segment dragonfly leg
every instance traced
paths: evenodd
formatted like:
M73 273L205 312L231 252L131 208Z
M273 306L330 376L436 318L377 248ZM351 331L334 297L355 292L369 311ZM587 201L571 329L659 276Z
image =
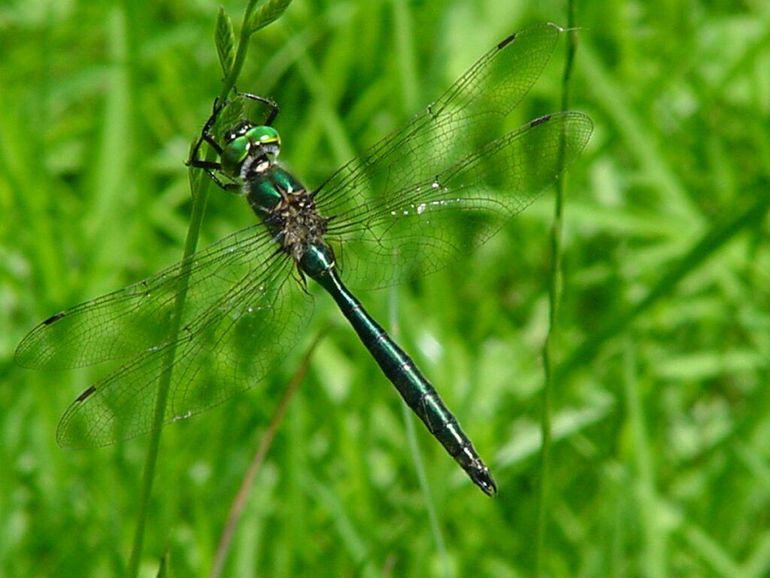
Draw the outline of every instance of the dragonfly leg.
M269 112L264 122L264 125L271 126L278 114L280 110L279 106L276 102L269 98L246 92L241 92L239 91L235 93L240 97L242 97L254 101L259 102L267 106L269 110Z
M207 168L204 163L210 165L217 164L217 170L221 169L220 163L207 162L198 160L201 145L204 141L210 145L216 152L219 157L222 153L222 149L214 137L211 131L220 113L230 101L221 101L217 98L214 102L212 109L212 113L202 128L200 135L185 165L201 168Z
M222 167L220 162L203 160L199 160L200 149L204 141L216 152L217 156L221 156L223 151L221 147L212 133L212 128L216 122L220 113L230 102L226 100L222 101L215 99L212 110L212 113L205 123L188 159L185 164L196 168L203 169L209 177L213 181L222 189L228 192L240 192L241 188L240 184L233 182L226 182L219 177L217 173L222 174Z

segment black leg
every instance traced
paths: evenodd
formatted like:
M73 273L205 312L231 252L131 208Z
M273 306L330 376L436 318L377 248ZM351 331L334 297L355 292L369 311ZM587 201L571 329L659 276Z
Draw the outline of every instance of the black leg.
M215 98L212 113L202 128L201 133L185 165L201 168L217 169L221 168L218 163L216 167L211 166L213 163L201 161L198 160L201 145L205 141L216 151L217 155L221 155L222 149L210 132L215 123L220 113L228 103L226 100L221 102Z
M215 150L219 157L222 153L222 148L216 141L211 131L220 113L229 102L225 101L220 102L219 99L215 99L212 111L212 113L202 128L201 133L185 165L203 169L210 178L222 189L231 192L235 189L239 189L238 185L234 183L225 183L217 176L217 172L221 172L221 163L213 161L199 160L200 149L204 141Z
M264 122L264 125L271 126L279 112L279 105L271 99L246 92L235 92L239 96L254 101L259 102L267 106L269 110L268 116Z
M223 190L237 193L241 191L241 185L233 180L228 175L224 175L228 182L222 179L222 167L220 162L201 160L199 158L201 146L205 142L221 157L223 150L211 132L222 110L230 104L230 100L223 100L215 99L212 109L212 113L202 128L200 135L191 152L186 165L204 170L209 177ZM249 93L236 91L236 96L261 103L269 109L264 125L270 126L278 114L280 106L271 99Z

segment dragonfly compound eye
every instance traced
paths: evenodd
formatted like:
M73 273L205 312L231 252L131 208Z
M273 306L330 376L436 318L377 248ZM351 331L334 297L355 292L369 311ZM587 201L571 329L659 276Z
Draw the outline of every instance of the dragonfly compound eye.
M243 163L250 157L257 159L265 156L271 164L280 152L280 136L274 128L267 126L254 126L249 124L245 131L242 124L225 134L225 146L221 154L220 160L223 171L231 175L238 174Z
M253 145L257 145L260 150L254 149L249 152L257 155L266 154L272 160L280 153L281 140L277 130L270 126L254 126L245 135Z
M248 156L250 151L251 145L250 139L246 136L237 136L231 140L225 145L220 158L222 170L229 175L234 175L238 173L241 166Z

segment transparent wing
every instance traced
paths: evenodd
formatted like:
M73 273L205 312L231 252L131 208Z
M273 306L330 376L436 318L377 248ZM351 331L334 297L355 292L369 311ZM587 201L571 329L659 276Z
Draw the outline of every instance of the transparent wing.
M446 229L446 219L408 219L416 208L438 207L436 201L443 200L442 209L468 210L495 209L498 205L489 191L489 179L471 192L471 177L490 176L489 164L467 152L483 150L515 169L524 164L521 154L527 147L526 143L510 146L514 140L526 138L527 127L499 138L504 118L515 108L537 79L550 58L562 29L552 24L543 24L522 31L508 37L483 56L439 98L405 127L382 140L363 155L340 168L314 193L318 209L324 216L331 217L330 236L336 236L346 279L356 279L364 286L381 286L397 281L418 257L425 262L419 248L427 248L438 258L438 246L446 246L452 233ZM530 193L525 187L538 186L537 192L558 174L558 170L546 179L520 178L512 194L510 185L498 179L515 198L500 199L498 209L510 217L510 207L519 204ZM452 188L444 181L440 190L431 190L439 175L462 165L473 156L475 167L467 167L464 180L459 178ZM468 197L450 198L461 183ZM500 169L501 176L510 177L511 169ZM504 159L505 151L516 158ZM480 201L483 190L487 201ZM414 247L415 251L405 251L405 247ZM379 264L370 259L379 256ZM555 154L551 148L545 156ZM390 268L395 259L397 266Z
M566 166L578 156L590 138L593 123L585 114L569 112L544 116L490 142L441 171L381 198L377 204L358 214L330 221L327 239L340 247L338 254L346 280L352 285L375 287L387 285L397 280L407 271L417 268L424 274L434 271L488 239L510 218L528 207L545 187L556 179Z
M230 235L172 266L142 281L63 311L42 322L23 339L16 350L15 359L20 366L32 368L66 368L87 366L109 360L129 358L162 345L169 339L170 323L176 299L186 280L187 292L182 327L205 313L212 314L226 305L227 295L231 288L243 280L257 275L276 246L262 225L254 225Z
M282 254L276 254L269 262L264 274L253 280L235 287L216 315L202 315L183 330L176 342L168 342L156 349L144 352L102 381L86 390L68 409L59 424L57 439L61 446L74 447L107 445L121 439L126 439L151 431L161 376L170 371L170 388L163 422L167 423L192 416L250 388L266 377L294 346L312 311L312 302L300 295L302 291L291 275L294 264ZM175 349L171 370L171 349Z
M110 359L129 358L127 363L84 391L71 405L60 422L57 438L61 445L76 447L105 445L150 431L161 377L170 371L170 385L164 423L191 416L257 384L292 349L312 311L312 301L303 296L300 286L293 280L294 263L286 254L277 251L277 246L262 224L234 234L142 282L60 313L35 328L21 343L15 357L24 366L68 367L85 365ZM186 279L188 289L181 327L175 339L169 334L175 299Z
M352 160L336 171L316 192L317 205L323 214L340 216L343 220L350 212L359 213L362 207L377 206L386 191L398 191L410 183L428 180L452 164L477 145L491 140L488 135L505 116L516 107L539 77L553 52L561 29L553 24L542 24L524 30L508 37L485 54L436 101L410 121L408 125L380 141L360 157ZM473 142L474 135L484 139L481 143Z

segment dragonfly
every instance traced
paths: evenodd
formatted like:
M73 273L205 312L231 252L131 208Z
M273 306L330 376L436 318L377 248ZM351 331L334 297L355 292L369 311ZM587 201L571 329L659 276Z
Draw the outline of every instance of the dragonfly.
M302 336L314 307L309 281L329 293L383 373L437 441L486 495L494 496L498 490L489 468L427 377L367 311L348 286L360 291L390 286L410 275L429 273L463 259L457 277L470 275L468 255L530 204L584 150L592 131L592 120L578 111L544 115L509 131L505 121L541 75L564 29L549 23L531 27L506 37L478 60L436 100L405 125L338 169L315 189L309 189L277 160L282 140L273 125L279 106L268 98L237 92L226 101L217 102L191 153L187 164L206 173L220 187L244 197L255 214L255 222L147 279L56 314L36 326L20 343L14 356L19 365L36 368L74 368L113 360L119 367L80 394L62 416L56 439L64 447L104 446L151 431L161 377L171 373L164 424L192 416L258 384L278 369ZM186 292L181 322L172 330L175 302L182 291ZM262 120L243 111L256 105L263 109ZM199 159L203 147L213 148L212 161Z

